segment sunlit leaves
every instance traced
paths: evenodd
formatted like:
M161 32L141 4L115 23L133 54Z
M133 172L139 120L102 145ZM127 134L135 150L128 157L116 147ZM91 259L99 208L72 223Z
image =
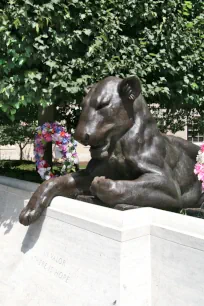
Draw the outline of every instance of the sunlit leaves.
M172 123L172 128L179 128L179 121L183 127L181 117L194 107L201 115L204 110L203 99L203 33L203 1L165 0L130 1L98 0L93 1L75 0L68 1L60 0L41 1L37 0L14 1L10 0L0 5L0 93L1 109L12 116L16 115L13 111L23 105L37 104L45 105L52 103L65 107L81 102L85 87L109 75L124 77L128 75L137 74L143 83L143 92L149 104L156 103L169 111L163 115L171 117L170 113L174 113L178 120L178 124ZM78 116L78 109L73 116Z

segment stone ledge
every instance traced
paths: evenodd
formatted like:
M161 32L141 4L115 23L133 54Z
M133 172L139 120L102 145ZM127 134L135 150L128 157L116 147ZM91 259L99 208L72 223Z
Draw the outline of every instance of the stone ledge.
M39 184L17 179L4 176L0 176L0 184L3 185L10 187L12 187L18 189L24 190L30 192L34 192L37 188L39 185Z
M189 238L186 241L185 236L192 237L192 242L193 244L193 239L199 241L199 239L204 240L204 220L180 214L160 210L152 208L142 208L126 211L120 211L87 203L72 199L67 199L63 197L55 197L52 202L51 205L43 215L80 227L84 229L94 231L99 234L105 229L104 235L109 238L119 241L125 241L137 238L137 237L150 234L169 239L169 233L173 231L182 237L177 239L178 244L180 239L182 243L191 246ZM156 230L156 228L160 228L160 231Z

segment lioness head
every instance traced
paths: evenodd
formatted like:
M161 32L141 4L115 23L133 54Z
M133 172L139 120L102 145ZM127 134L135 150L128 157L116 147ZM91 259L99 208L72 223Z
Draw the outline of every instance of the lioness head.
M116 141L132 127L134 121L133 112L133 103L141 93L141 86L137 77L130 77L122 80L122 79L115 77L108 77L92 86L84 99L82 105L82 111L76 131L75 135L75 139L85 145L89 145L92 158L101 159L109 157L111 149Z

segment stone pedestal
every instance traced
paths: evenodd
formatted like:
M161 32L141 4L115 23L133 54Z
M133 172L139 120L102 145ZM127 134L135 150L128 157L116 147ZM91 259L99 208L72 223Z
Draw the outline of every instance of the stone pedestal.
M0 306L7 306L66 306L112 306L200 306L204 305L204 220L149 208L142 208L123 212L61 197L55 198L52 202L51 206L39 220L28 228L19 224L17 218L23 204L14 200L14 194L18 195L19 189L14 193L14 187L0 185L0 250ZM1 194L7 194L7 201L1 201Z

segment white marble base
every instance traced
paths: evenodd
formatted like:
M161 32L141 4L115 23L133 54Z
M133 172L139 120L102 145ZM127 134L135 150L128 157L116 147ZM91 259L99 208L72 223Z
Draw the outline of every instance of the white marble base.
M29 227L24 227L18 223L18 215L23 205L17 199L19 190L14 192L15 187L7 187L0 185L0 299L0 306L50 306L54 305L61 306L159 306L204 306L204 220L194 218L149 208L144 208L122 212L69 199L58 197L53 200L51 206L37 222Z

